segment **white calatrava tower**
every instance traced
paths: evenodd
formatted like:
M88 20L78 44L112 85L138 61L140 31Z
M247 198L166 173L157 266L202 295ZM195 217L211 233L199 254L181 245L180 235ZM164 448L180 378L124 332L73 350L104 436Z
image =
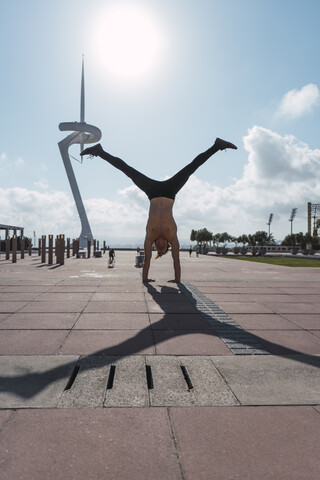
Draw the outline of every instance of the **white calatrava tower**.
M101 133L100 129L85 122L85 106L84 83L84 61L82 58L81 98L80 107L80 122L65 122L59 124L59 131L69 131L73 132L58 143L58 144L73 195L81 222L81 233L79 237L81 247L83 248L87 246L87 240L93 240L93 237L81 196L77 182L74 173L68 151L71 144L80 144L80 151L82 151L84 144L97 143L101 137Z

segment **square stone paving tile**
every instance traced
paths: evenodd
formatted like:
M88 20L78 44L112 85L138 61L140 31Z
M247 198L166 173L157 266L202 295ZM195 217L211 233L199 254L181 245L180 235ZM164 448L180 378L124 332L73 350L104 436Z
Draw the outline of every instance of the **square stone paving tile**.
M12 414L12 413L14 413L9 410L0 410L0 433L2 428L8 420Z
M150 314L150 318L151 326L153 330L166 330L170 329L175 330L211 330L212 332L212 327L208 323L203 317L203 315L199 313L179 314L172 314Z
M1 303L6 302L15 302L19 301L20 302L24 302L31 301L37 298L42 294L38 292L36 293L25 292L19 291L21 292L0 292L0 309L1 307Z
M283 331L279 330L254 330L254 329L249 332L257 337L259 337L258 340L263 346L265 346L270 353L278 355L282 355L293 354L293 352L311 354L320 354L320 340L309 332L302 330L287 330ZM291 353L288 349L294 350Z
M261 303L266 302L276 302L274 303L283 302L291 302L293 298L288 295L279 295L281 294L276 295L274 294L270 295L259 293L258 294L254 293L247 293L243 294L237 293L230 293L226 294L207 294L208 298L212 299L215 303L224 302L242 302L240 303L259 302Z
M119 330L134 329L138 330L150 326L149 317L147 313L129 313L131 314L123 313L84 313L80 315L80 316L74 328L77 329L114 329ZM0 326L1 329L1 323Z
M0 355L48 355L55 354L59 349L70 331L66 330L1 330L0 341Z
M229 314L240 313L274 313L272 306L268 306L253 302L216 302L222 310Z
M307 287L299 287L294 285L290 287L291 286L284 286L279 288L280 291L288 294L297 296L312 295L318 295L319 293L319 287L313 287L311 283L311 285Z
M231 480L236 479L255 480L259 479L272 480L315 480L319 477L320 463L320 448L319 444L320 416L310 407L259 407L255 408L245 407L201 407L193 410L191 416L189 408L170 408L170 414L185 480L197 480Z
M212 357L212 362L226 381L229 387L242 405L284 405L319 404L320 396L320 356L300 355L287 356L259 355Z
M152 294L148 292L145 296L147 302L153 301L157 303L178 302L190 303L190 302L187 297L183 294L178 292L173 294L174 293L163 293L157 292Z
M8 316L12 315L9 313L0 313L0 329L1 327L1 323L4 319L8 318Z
M93 293L91 300L92 301L117 302L128 302L145 301L145 297L143 292L101 292L99 293Z
M92 331L73 330L59 352L60 354L77 355L106 355L111 356L116 355L155 354L154 343L151 328L140 331L134 330L96 330Z
M143 313L147 313L147 306L145 301L129 301L125 302L121 301L117 302L99 301L90 301L84 310L84 313Z
M56 285L49 287L47 290L48 293L91 293L96 291L99 287L96 285Z
M252 329L275 330L298 330L302 328L290 321L285 319L280 315L276 314L232 314L232 318L240 325L245 329Z
M15 301L7 302L5 301L0 303L0 313L12 313L22 309L27 303L25 301L19 302L20 301Z
M148 312L151 313L168 313L166 314L173 313L171 314L179 313L183 313L187 314L194 313L199 313L196 307L187 300L186 302L174 302L170 301L162 302L158 303L149 301L147 302Z
M304 329L320 329L320 313L318 314L282 314L282 317L288 320Z
M51 329L55 329L60 330L71 329L79 317L79 313L14 313L7 317L4 321L0 323L0 329Z
M118 285L111 283L101 283L96 290L97 293L122 293L120 294L127 293L139 293L143 292L147 289L146 288L142 283L138 282L128 284L127 282L123 281L122 284L118 284Z
M53 408L57 407L59 401L79 357L69 356L49 355L20 356L2 356L0 359L0 408Z
M9 293L21 293L19 292L34 294L39 294L47 291L51 287L48 285L12 285L8 287L5 287L3 291Z
M154 330L153 332L157 354L164 355L232 355L232 353L219 337L216 336L212 330L194 331L196 330L169 330Z
M156 292L164 294L180 294L180 289L178 285L178 284L171 283L165 282L161 282L163 283L152 283L145 285L144 286L144 291L150 293L155 294Z
M100 480L104 479L125 480L143 480L147 479L158 480L181 480L177 453L171 433L167 412L165 408L142 409L138 408L114 408L112 409L81 409L81 416L77 409L39 410L20 410L9 420L0 435L0 461L2 465L1 480L12 480L20 478L24 480L64 479L75 480Z
M320 305L318 304L304 303L275 303L271 305L268 306L273 309L274 312L279 313L303 313L307 314L314 313L320 314Z
M71 302L30 302L21 308L20 312L24 313L70 313L74 312L75 313L81 313L87 304L87 301L73 301Z
M63 302L61 303L69 302L67 303L72 302L72 303L80 301L81 302L87 302L91 299L92 295L92 293L86 292L64 292L62 293L52 292L40 294L37 299L38 302Z

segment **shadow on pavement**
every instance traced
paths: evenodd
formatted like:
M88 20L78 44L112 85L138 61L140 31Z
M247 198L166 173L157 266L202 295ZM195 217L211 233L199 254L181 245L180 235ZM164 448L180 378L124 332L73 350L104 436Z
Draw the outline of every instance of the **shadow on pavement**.
M69 378L67 371L71 369L75 366L75 361L61 365L41 373L29 373L13 376L0 376L0 392L11 392L23 398L31 398L36 395L50 384L62 378ZM118 359L137 354L144 349L164 341L155 342L152 336L145 334L150 331L150 325L140 331L137 335L114 346L104 349L99 350L89 355L84 356L87 358L100 356L105 358L105 366L109 365L115 361L114 356ZM271 353L277 356L294 356L296 361L306 364L319 367L320 365L320 358L314 355L306 354L297 351L266 340L256 335L250 333L251 337L261 344L270 352L282 352L280 353ZM146 284L146 288L148 292L164 312L162 319L152 325L152 330L163 329L163 325L167 323L169 312L165 310L168 309L168 300L163 301L161 293L176 295L179 291L175 288L166 286L161 286L161 292L157 291L151 284ZM171 338L183 335L192 334L194 330L187 331L171 330ZM80 368L85 369L95 369L95 366L87 362ZM200 332L206 335L210 335L217 336L216 332L212 329L213 331L207 330ZM127 353L119 355L119 349ZM183 290L187 290L186 286L182 284ZM205 317L200 310L194 313L199 313ZM230 328L230 338L232 335L232 328ZM100 361L99 368L102 366ZM190 289L188 291L191 296Z

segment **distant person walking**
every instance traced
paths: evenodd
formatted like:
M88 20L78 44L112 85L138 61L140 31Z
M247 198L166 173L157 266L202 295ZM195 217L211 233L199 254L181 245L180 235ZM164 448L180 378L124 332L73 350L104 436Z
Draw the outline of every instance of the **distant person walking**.
M109 261L113 262L115 257L115 252L113 248L109 250Z
M192 252L193 251L191 247L189 249L189 255L191 258Z
M181 271L179 255L179 242L177 236L177 227L172 212L175 196L185 184L193 173L214 154L221 150L238 148L233 144L218 138L217 138L213 146L206 151L200 154L190 163L172 177L164 181L160 181L154 180L146 176L127 164L119 158L115 157L104 151L100 144L88 148L82 151L81 156L85 155L98 156L105 160L128 176L148 197L150 201L149 215L146 227L146 233L144 245L145 257L143 269L143 282L150 282L155 281L148 277L152 252L153 243L157 251L157 258L165 254L171 245L174 270L174 279L170 282L180 282L181 275Z

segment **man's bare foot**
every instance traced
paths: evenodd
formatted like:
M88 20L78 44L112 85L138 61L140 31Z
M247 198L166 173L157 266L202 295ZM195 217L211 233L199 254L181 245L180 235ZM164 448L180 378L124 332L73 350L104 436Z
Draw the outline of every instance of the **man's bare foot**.
M218 150L223 150L229 148L233 149L237 149L237 147L233 144L222 139L218 138L216 138L215 145L220 149Z
M89 147L83 150L80 154L80 156L89 155L94 156L98 156L101 151L103 150L101 145L100 143L90 147Z
M168 280L168 283L178 283L181 281L177 280L173 279L175 280Z
M153 279L147 279L142 281L144 282L142 283L146 283L155 282L155 280Z

